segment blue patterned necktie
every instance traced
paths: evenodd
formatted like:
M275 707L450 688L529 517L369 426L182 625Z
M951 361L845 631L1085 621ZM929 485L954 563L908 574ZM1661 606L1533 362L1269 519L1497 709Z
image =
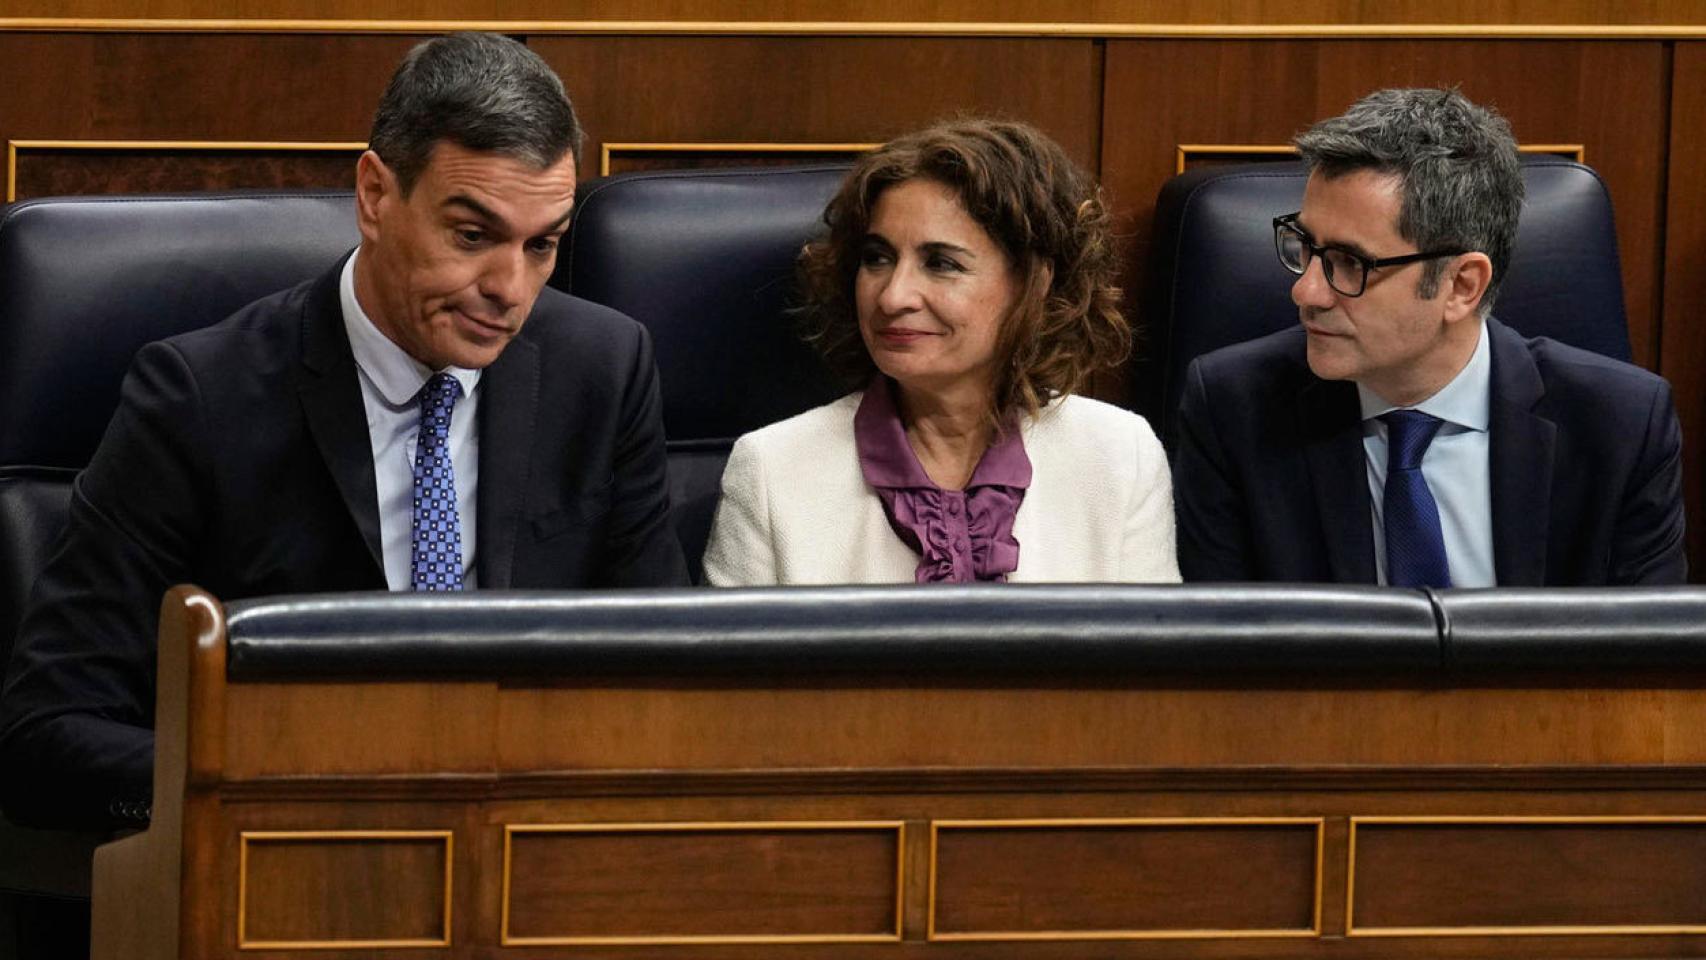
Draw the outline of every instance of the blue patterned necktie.
M448 372L439 372L429 379L420 392L420 426L413 470L413 501L410 572L413 591L463 590L461 536L449 434L453 409L461 394L461 384Z
M1383 513L1388 583L1393 586L1450 587L1450 578L1437 505L1420 468L1423 456L1443 422L1437 418L1414 410L1396 410L1379 417L1388 426L1388 459L1383 499Z

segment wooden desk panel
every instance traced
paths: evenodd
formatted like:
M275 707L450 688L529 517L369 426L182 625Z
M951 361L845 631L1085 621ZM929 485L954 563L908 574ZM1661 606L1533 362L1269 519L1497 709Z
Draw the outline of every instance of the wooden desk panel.
M1003 685L718 684L328 683L227 683L220 608L186 589L174 592L164 618L154 826L97 854L96 957L381 956L757 958L1181 958L1634 957L1706 955L1706 870L1698 866L1706 807L1706 695L1696 678L1602 677L1587 688L1531 677L1469 688L1386 680L1216 685L1146 682L1130 688ZM262 721L270 711L307 715L322 714L307 730ZM424 944L381 948L335 943L359 938ZM397 718L428 718L427 732L405 733ZM239 949L261 937L298 946ZM423 945L448 926L449 946Z

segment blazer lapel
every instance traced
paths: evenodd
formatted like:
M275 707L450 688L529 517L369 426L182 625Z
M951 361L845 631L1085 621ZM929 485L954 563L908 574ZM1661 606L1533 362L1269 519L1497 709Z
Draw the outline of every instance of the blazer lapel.
M372 455L356 367L343 324L339 282L346 258L316 282L305 301L303 323L303 363L297 386L311 435L366 545L377 570L384 571Z
M1557 425L1533 411L1544 394L1544 386L1523 338L1489 317L1487 324L1491 350L1491 376L1489 418L1489 465L1495 575L1498 586L1537 586L1545 583L1553 467Z
M1360 415L1354 384L1314 380L1299 393L1297 409L1299 435L1302 439L1332 579L1341 583L1376 583L1374 549L1365 453L1362 442Z
M528 471L539 404L539 349L530 341L518 337L510 342L492 365L486 369L481 379L479 481L477 497L477 567L481 589L504 589L510 587L518 528L528 481Z

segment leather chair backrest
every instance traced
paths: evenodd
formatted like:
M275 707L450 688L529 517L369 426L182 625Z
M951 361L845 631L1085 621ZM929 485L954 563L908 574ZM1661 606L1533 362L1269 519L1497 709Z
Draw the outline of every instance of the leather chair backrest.
M646 172L613 176L583 184L553 285L634 316L651 331L660 373L676 527L696 579L717 498L721 473L733 440L741 434L832 400L842 392L798 335L788 308L795 303L794 263L801 246L820 228L822 211L847 172L844 165Z
M349 191L58 198L23 201L0 210L0 416L8 426L0 435L0 464L80 467L87 463L115 407L123 375L136 351L148 342L215 323L249 302L317 275L358 242L352 195Z
M1280 265L1274 252L1272 218L1299 210L1307 173L1303 163L1286 162L1210 167L1186 172L1165 183L1157 199L1145 317L1143 360L1134 366L1133 395L1137 406L1157 423L1162 436L1170 441L1185 368L1200 354L1282 329L1298 322L1289 291L1295 277ZM1511 264L1493 312L1501 321L1528 336L1546 336L1618 359L1631 358L1610 196L1598 175L1583 165L1552 157L1525 158L1522 169L1527 194Z

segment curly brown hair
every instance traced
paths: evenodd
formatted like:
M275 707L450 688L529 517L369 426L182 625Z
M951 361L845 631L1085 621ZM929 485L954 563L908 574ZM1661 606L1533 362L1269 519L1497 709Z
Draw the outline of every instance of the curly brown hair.
M1035 415L1055 396L1077 392L1095 370L1123 363L1132 346L1132 330L1119 310L1118 258L1100 188L1044 133L1022 122L959 117L898 138L860 158L823 214L828 235L805 246L798 265L805 302L801 312L805 334L831 368L853 386L866 384L877 370L860 335L852 290L875 205L885 189L917 177L939 182L954 192L968 214L1006 254L1021 280L1019 299L997 338L997 374L990 412L998 421L1016 410Z

